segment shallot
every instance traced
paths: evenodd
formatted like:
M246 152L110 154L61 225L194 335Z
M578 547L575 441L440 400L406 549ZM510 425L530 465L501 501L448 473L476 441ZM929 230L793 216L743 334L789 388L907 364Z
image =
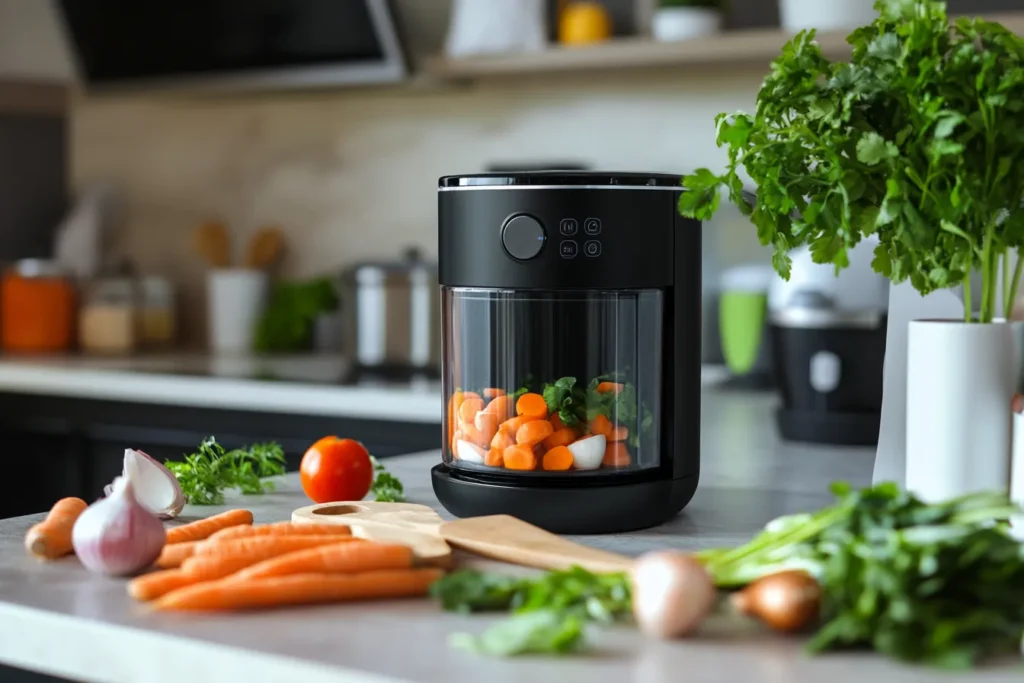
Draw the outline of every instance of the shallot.
M715 606L717 595L713 581L701 563L685 553L672 551L663 551L646 554L637 559L631 571L631 583L634 616L639 627L646 634L665 639L689 635L697 629Z
M817 620L821 608L822 592L819 583L809 574L800 570L790 570L769 575L759 579L730 597L732 605L740 613L758 618L774 630L785 632L797 632L806 628Z
M161 519L170 519L176 517L185 506L185 499L177 478L164 466L143 451L129 448L125 449L122 475L131 482L136 498L143 507ZM112 486L108 485L104 490L106 495L110 495Z
M574 458L574 467L579 470L595 470L601 467L606 448L606 437L602 435L594 435L575 441L567 446Z
M87 508L77 519L72 530L72 543L75 553L84 566L91 571L116 576L133 574L151 565L161 553L166 541L166 532L160 520L141 505L134 494L132 481L125 477L118 477L111 486L110 494Z

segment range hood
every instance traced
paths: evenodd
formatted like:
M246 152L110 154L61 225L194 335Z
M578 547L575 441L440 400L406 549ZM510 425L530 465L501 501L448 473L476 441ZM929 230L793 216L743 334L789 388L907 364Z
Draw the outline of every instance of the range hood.
M72 51L79 82L89 91L168 88L235 90L282 89L387 83L403 79L408 73L389 0L174 0L150 2L135 0L54 0Z

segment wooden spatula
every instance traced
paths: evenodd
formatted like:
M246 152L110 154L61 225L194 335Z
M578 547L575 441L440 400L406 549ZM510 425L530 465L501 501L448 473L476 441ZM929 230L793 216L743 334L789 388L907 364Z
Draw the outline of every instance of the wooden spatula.
M382 540L377 534L387 531L404 531L420 537L431 538L488 558L525 566L546 569L563 569L577 564L593 572L614 572L628 570L633 562L631 558L577 544L510 516L498 515L445 521L428 506L405 503L383 503L354 501L328 503L301 508L293 512L292 520L296 522L337 523L351 526L354 535ZM391 540L402 542L392 535Z

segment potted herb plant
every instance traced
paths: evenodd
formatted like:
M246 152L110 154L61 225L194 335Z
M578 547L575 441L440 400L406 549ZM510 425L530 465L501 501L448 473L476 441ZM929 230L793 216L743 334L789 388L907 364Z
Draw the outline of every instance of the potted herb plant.
M679 41L716 33L720 31L722 23L721 0L659 0L658 8L654 14L652 25L652 34L656 40L666 42Z
M707 220L718 209L722 191L753 221L761 242L774 248L773 265L781 276L788 279L791 248L808 245L815 262L847 267L849 250L870 235L878 236L872 267L895 283L909 282L922 295L944 288L963 287L964 312L961 320L914 320L908 330L906 486L925 497L938 498L969 490L1006 487L1015 360L1012 327L999 321L1008 317L1020 282L1024 259L1011 266L1024 241L1024 41L998 24L965 17L950 25L943 3L930 0L879 0L877 20L851 33L852 59L834 63L824 57L811 31L799 33L775 60L759 94L755 113L717 117L718 143L728 150L728 165L720 175L703 168L687 177L679 208L683 215ZM759 186L753 206L743 198L741 171ZM980 296L972 297L972 273L980 280ZM1004 310L996 310L1000 292Z

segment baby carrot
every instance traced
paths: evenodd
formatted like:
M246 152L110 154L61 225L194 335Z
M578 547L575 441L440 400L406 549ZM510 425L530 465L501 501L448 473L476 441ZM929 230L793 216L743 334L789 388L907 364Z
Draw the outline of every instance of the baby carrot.
M537 458L534 452L529 446L521 445L516 445L506 449L503 454L504 464L507 469L525 471L535 469L537 464Z
M192 556L195 551L196 547L202 541L189 541L165 545L160 555L154 564L161 569L170 569L180 567L183 561Z
M506 394L495 397L491 400L484 409L484 412L495 415L500 422L511 417L513 412L512 398Z
M166 543L170 544L179 542L203 540L222 529L239 525L251 525L254 517L250 511L242 509L233 509L211 517L168 529Z
M342 525L307 523L279 522L275 523L256 525L244 525L227 528L217 532L209 537L208 541L222 541L245 537L264 536L293 536L324 535L338 535L347 536L352 534L348 526Z
M426 594L430 586L444 574L440 569L404 569L379 571L348 575L344 574L299 574L237 581L233 580L206 582L173 591L154 603L155 608L161 610L237 610L305 604L421 596Z
M606 436L608 440L614 442L625 441L629 435L629 431L627 427L623 425L616 425L611 428Z
M267 559L299 550L322 545L366 542L359 539L341 536L325 537L306 536L308 537L279 537L239 539L218 544L225 546L243 541L251 542L243 546L235 546L234 552L216 552L205 554L196 554L184 561L181 568L187 574L198 580L218 579ZM275 543L250 543L254 541L278 541Z
M574 463L573 455L569 449L564 446L558 446L547 451L542 458L542 468L547 471L565 471L570 469Z
M458 415L461 420L467 423L472 423L476 415L484 406L483 400L480 398L469 398L464 400L459 409Z
M413 566L413 552L407 545L365 542L324 546L297 551L262 561L232 575L227 579L232 581L298 574L321 573L356 573L389 569L407 569Z
M146 574L132 579L127 585L128 596L140 601L147 601L155 599L174 590L196 583L196 579L179 569L170 569Z
M612 430L612 423L603 415L599 414L591 420L589 424L590 432L593 434L599 434L608 438Z
M545 420L535 420L525 423L516 431L516 442L521 445L532 446L541 442L552 435L553 431L553 427L549 421Z
M507 392L503 389L499 388L484 388L481 392L484 398L490 399L494 399L503 396L505 396Z
M520 427L527 422L531 420L522 416L511 418L503 422L499 427L499 431L503 431L513 438Z
M469 441L477 446L486 447L493 437L493 433L489 435L485 434L475 427L473 423L463 423L461 429L463 435L463 439Z
M502 450L510 446L515 445L514 435L511 434L505 430L500 429L495 435L490 444L491 448Z
M596 393L609 393L618 394L624 389L623 385L619 383L609 382L605 381L598 384L596 388Z
M53 506L44 520L32 526L25 535L25 547L30 554L43 559L54 559L71 553L73 549L71 539L73 526L78 517L88 506L83 499L72 497L59 499Z
M516 401L516 411L518 415L534 420L543 420L547 418L548 414L547 404L544 399L540 394L532 393L525 393Z
M498 430L499 417L495 414L483 411L477 413L473 423L476 429L484 441L484 445L488 444L494 437Z
M542 441L546 449L552 449L561 446L567 446L576 440L576 432L571 428L564 427L555 431Z
M606 447L605 453L603 457L602 464L608 467L628 467L631 463L631 458L628 450L625 444L621 442L609 442Z
M485 465L492 467L502 467L504 464L504 448L494 447L488 450L485 456Z

